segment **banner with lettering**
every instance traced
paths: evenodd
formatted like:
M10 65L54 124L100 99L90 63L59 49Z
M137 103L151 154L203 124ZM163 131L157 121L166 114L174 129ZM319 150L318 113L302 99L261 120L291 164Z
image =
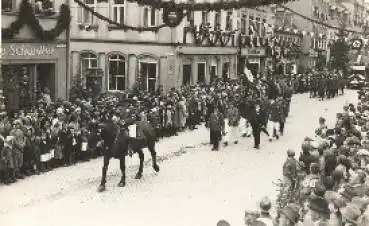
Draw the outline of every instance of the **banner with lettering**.
M56 57L57 55L57 49L55 45L37 44L31 44L15 43L9 44L11 43L2 43L2 45L0 51L1 56L3 59L12 58L28 58L32 59L33 57L38 58L45 58Z

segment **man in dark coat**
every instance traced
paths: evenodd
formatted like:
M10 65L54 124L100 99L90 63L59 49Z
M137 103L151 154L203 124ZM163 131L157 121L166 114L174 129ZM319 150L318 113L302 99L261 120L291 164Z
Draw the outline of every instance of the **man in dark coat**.
M263 125L263 121L261 115L260 103L259 102L255 102L253 106L250 106L249 116L248 118L250 125L251 125L254 139L254 148L259 149L260 147L260 135L261 129Z
M222 132L224 135L225 125L224 118L222 114L220 113L218 108L216 107L215 106L213 113L210 114L209 124L210 134L210 139L211 143L213 146L212 150L215 151L219 150L219 143L222 137Z

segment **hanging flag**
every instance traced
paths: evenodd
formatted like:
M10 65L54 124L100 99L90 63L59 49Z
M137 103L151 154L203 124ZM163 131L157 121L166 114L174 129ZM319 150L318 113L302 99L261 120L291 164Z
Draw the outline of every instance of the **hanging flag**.
M362 39L352 39L351 42L351 48L355 50L358 50L362 48L363 44L363 43Z

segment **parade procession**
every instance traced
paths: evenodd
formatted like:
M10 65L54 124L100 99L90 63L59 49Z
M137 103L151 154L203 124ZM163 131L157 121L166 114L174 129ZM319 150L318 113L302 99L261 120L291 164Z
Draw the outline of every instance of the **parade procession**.
M236 1L97 0L2 0L2 12L0 94L0 225L9 226L109 225L160 226L172 225L225 226L245 225L254 226L369 226L369 0L253 0Z

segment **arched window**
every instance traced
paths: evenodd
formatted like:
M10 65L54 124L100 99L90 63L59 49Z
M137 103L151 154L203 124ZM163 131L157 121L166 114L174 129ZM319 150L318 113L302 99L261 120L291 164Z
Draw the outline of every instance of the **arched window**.
M125 60L124 56L120 55L111 55L109 58L109 75L108 79L109 87L108 87L110 91L124 90L126 86L126 67Z

